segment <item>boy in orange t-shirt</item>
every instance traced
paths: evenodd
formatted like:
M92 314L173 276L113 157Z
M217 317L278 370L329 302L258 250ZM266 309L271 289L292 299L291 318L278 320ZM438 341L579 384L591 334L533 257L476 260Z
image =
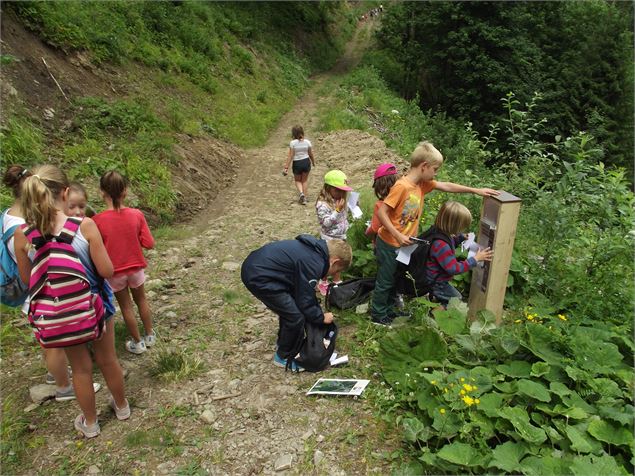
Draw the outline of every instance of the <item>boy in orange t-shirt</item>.
M399 247L413 244L410 239L418 234L419 222L423 208L425 194L435 190L453 193L473 193L482 196L495 196L499 194L496 190L485 188L478 189L448 182L438 182L433 179L443 163L443 155L429 142L420 142L411 155L411 166L409 172L395 183L378 212L379 219L382 224L376 240L376 252L378 267L371 308L372 322L383 325L389 325L397 314L392 308L395 296L395 282L394 277L397 266L396 253Z

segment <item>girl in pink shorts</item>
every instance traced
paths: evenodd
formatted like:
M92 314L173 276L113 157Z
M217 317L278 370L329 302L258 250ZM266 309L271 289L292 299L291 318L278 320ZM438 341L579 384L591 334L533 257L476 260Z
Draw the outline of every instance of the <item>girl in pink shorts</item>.
M103 238L105 246L114 268L114 274L108 281L114 293L131 337L124 346L131 353L140 354L156 343L156 336L153 330L151 312L144 290L145 275L144 270L147 264L141 248L150 249L154 247L154 241L142 212L136 209L123 206L128 186L126 178L114 170L104 174L100 180L100 189L107 209L93 217ZM133 300L136 305L144 328L144 337L140 335L133 307Z

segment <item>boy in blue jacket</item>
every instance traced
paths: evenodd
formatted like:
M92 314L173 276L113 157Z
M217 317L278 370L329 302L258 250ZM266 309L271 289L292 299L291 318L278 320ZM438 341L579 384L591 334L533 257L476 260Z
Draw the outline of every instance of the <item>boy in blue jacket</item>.
M287 359L297 353L303 340L305 320L317 323L323 322L327 324L333 322L333 313L323 313L317 298L315 289L319 280L343 271L349 267L352 259L352 248L343 240L335 239L327 241L316 238L310 235L299 235L293 240L285 240L269 243L251 253L242 264L241 278L248 290L271 310L279 316L278 348L274 358L274 365L286 367ZM292 371L300 372L304 370L293 361Z

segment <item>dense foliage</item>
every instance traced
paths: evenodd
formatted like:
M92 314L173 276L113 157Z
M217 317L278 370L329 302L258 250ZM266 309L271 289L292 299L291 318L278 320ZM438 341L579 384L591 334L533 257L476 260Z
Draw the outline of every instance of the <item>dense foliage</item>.
M536 91L544 98L537 107L540 115L546 122L541 140L568 135L578 130L590 131L600 142L607 165L622 165L632 170L633 124L633 2L610 2L595 0L586 2L404 2L391 5L384 15L378 37L379 49L369 57L390 83L409 99L419 96L419 105L424 109L439 109L453 116L471 120L479 132L484 133L488 124L501 121L500 99L512 90L522 102L528 102ZM504 140L498 146L505 147Z
M601 144L589 133L576 132L569 137L544 142L544 121L539 114L539 95L523 105L510 93L502 101L505 120L499 128L491 127L509 145L504 153L494 146L491 135L482 137L470 127L441 114L423 113L414 101L408 102L391 93L373 68L365 67L342 79L337 90L338 107L324 113L321 124L326 130L351 127L378 132L387 144L406 157L420 140L432 140L446 157L439 179L506 190L523 198L507 292L503 325L497 328L490 313L484 311L475 322L467 322L465 305L454 301L446 311L431 311L436 305L421 298L408 303L413 319L397 324L385 336L371 340L367 354L376 355L384 387L372 395L388 421L397 421L411 460L402 469L404 474L520 473L525 474L631 474L633 470L633 323L634 270L633 259L633 196L623 170L603 166ZM360 222L353 222L347 238L354 248L354 274L374 273L373 254ZM447 194L433 193L427 196L422 225L428 227ZM482 199L469 195L450 196L468 205L477 217ZM469 273L455 278L454 284L467 295ZM370 214L374 199L363 189L361 205ZM505 164L492 169L491 163Z

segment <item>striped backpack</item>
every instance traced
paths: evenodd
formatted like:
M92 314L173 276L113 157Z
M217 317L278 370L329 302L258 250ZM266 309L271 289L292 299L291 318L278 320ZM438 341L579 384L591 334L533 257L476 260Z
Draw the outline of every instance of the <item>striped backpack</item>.
M59 236L42 236L40 232L32 226L24 229L24 234L35 249L29 285L29 295L30 299L28 317L38 342L43 348L66 347L92 341L99 337L103 329L104 306L100 295L92 293L89 280L77 254L71 245L82 220L68 217Z

